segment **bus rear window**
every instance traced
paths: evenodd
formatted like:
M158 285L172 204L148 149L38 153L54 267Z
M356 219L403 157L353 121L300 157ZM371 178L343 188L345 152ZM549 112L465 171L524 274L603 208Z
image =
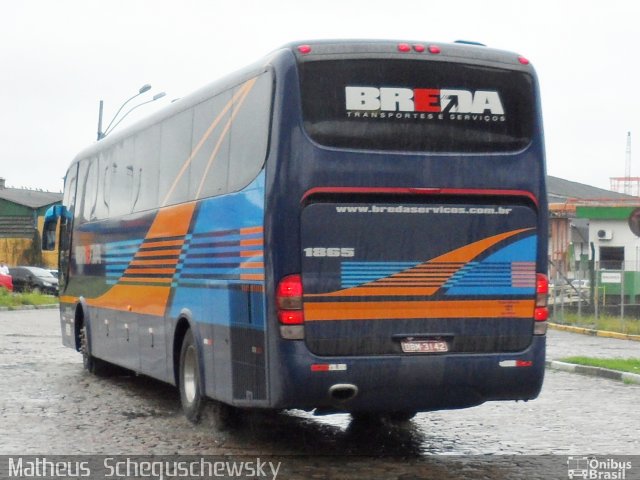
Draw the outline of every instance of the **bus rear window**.
M478 153L517 151L529 145L532 135L534 111L533 79L526 73L481 66L438 61L364 59L360 60L340 60L308 61L300 64L300 71L304 126L310 137L320 144L339 148L406 151Z

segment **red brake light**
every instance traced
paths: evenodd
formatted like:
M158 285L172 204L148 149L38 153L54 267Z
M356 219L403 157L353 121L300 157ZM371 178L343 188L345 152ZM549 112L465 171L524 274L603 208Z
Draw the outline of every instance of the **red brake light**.
M307 45L301 45L297 47L298 51L302 54L307 54L311 53L311 46Z
M398 48L398 51L403 52L409 52L411 51L411 47L409 44L405 43L400 43L397 48Z
M302 309L302 296L303 292L302 285L301 276L297 274L290 275L283 278L278 285L276 294L277 304L279 309Z
M302 325L304 322L304 316L302 310L287 310L283 311L278 311L278 319L281 324L286 325Z
M540 295L541 294L547 295L549 292L549 283L547 278L546 275L542 274L536 274L536 294Z
M534 311L534 319L536 322L540 322L547 321L549 316L549 312L547 307L536 307Z
M534 312L534 320L537 322L543 322L548 320L549 314L547 306L549 287L547 276L543 274L536 274L536 302Z
M301 277L298 273L284 277L279 283L276 290L276 302L278 310L278 319L281 324L286 325L299 325L304 323L303 306L303 289Z

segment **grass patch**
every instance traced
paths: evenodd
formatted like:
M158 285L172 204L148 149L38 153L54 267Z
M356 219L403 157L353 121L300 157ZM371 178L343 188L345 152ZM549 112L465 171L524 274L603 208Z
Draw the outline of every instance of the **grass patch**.
M597 358L578 356L573 357L568 357L560 360L564 362L581 365L605 368L607 369L631 373L640 374L640 358L615 359L605 358Z
M3 288L0 288L0 307L4 307L15 308L23 306L32 306L56 304L58 303L58 297L50 295L31 293L12 293Z
M619 316L601 316L596 320L595 316L584 315L580 316L575 313L565 313L563 317L551 320L561 324L590 328L597 330L608 331L634 335L640 335L640 319L632 318L625 318L623 322Z

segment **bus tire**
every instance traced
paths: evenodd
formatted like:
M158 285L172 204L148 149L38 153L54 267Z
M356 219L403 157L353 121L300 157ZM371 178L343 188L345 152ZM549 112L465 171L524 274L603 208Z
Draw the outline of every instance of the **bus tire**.
M180 354L179 373L179 386L181 402L184 414L190 422L196 424L200 422L205 403L205 399L200 379L201 373L197 348L191 330L187 330L183 340Z
M417 412L411 411L400 411L396 412L388 412L382 416L392 423L402 423L407 422L414 418Z
M415 416L417 412L411 411L399 411L395 412L382 412L378 413L370 412L351 412L352 422L360 424L367 424L371 425L384 422L393 423L404 423L410 421Z
M85 323L83 323L79 333L80 345L80 349L83 359L83 366L88 372L97 376L105 376L110 373L109 364L93 356L90 350L90 343L88 330Z
M218 401L212 401L210 410L214 427L220 431L224 431L233 430L240 425L241 421L240 409L231 405Z

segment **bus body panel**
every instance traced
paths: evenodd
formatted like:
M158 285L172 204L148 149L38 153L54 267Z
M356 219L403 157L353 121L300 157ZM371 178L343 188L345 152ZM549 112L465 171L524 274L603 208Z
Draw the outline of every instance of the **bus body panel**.
M377 204L382 190L415 190L416 196L424 190L457 192L456 201L464 203L464 192L474 191L465 201L474 203L478 197L495 201L496 192L509 192L508 198L527 209L529 219L524 226L539 233L530 239L534 244L525 249L524 260L534 265L534 273L546 273L547 251L547 215L543 137L539 101L535 100L531 142L521 151L493 154L385 152L329 148L319 145L309 138L301 121L300 96L285 94L299 88L300 82L295 55L286 54L272 61L278 73L274 124L282 130L280 136L289 142L276 144L276 157L287 160L267 164L267 208L265 214L265 229L270 232L267 238L267 291L274 291L278 280L289 274L302 273L305 285L304 248L313 248L312 243L305 244L304 213L317 191L321 201L364 202L368 205ZM302 406L301 397L308 393L306 408L318 407L348 410L427 410L471 405L494 399L530 399L536 397L541 387L544 369L545 338L533 335L533 291L529 280L526 302L530 317L513 322L506 330L515 329L522 334L510 353L414 355L399 358L391 354L371 356L313 355L305 341L284 340L273 336L269 339L271 366L269 372L273 406L283 408ZM359 394L351 401L338 404L329 398L328 391L331 386L342 383L358 385ZM308 223L318 228L308 235L315 243L324 224L333 228L332 219L324 223L310 214ZM482 333L483 326L471 319L459 319L469 333ZM312 372L312 365L336 365L337 370L322 373ZM506 326L500 319L488 319L487 323L494 333ZM268 296L268 317L276 319L276 307ZM355 336L362 324L339 333L344 337ZM403 377L411 377L415 381L398 383L398 365L402 365ZM444 371L444 365L451 366L444 377L425 372ZM314 324L307 322L304 333L313 335ZM443 392L452 391L451 382L457 385L453 396ZM469 379L470 371L483 381ZM532 71L533 89L537 90L535 75ZM347 245L326 245L320 247L351 247ZM451 227L449 237L460 230ZM334 333L336 328L329 328L328 338ZM343 232L346 227L342 225L334 231ZM517 364L523 368L499 366ZM316 390L308 386L322 383ZM377 370L365 367L375 363ZM383 400L383 391L391 395ZM408 392L400 397L397 391Z
M283 384L282 394L276 407L380 412L397 411L425 411L475 406L490 400L526 400L536 398L540 391L544 375L545 337L536 335L527 350L513 354L505 354L426 356L412 355L390 356L336 357L327 358L310 355L304 345L291 342L283 346L282 353L287 362L283 368ZM343 403L330 396L330 387L341 384L354 385L358 390L357 397ZM315 370L311 366L319 364L335 365L340 367L329 371ZM518 367L516 360L526 366Z
M302 266L306 344L312 353L322 356L401 354L405 349L434 346L452 353L506 352L523 350L531 343L535 294L536 214L531 207L507 204L416 203L410 196L394 202L332 202L307 204L302 213Z
M411 55L411 61L455 62L528 74L532 93L530 142L521 148L496 152L428 152L323 146L305 124L304 104L307 93L301 86L301 56L291 45L275 53L255 71L221 83L231 90L226 101L228 115L251 94L252 76L268 70L274 79L266 160L256 178L235 192L182 202L84 224L78 218L82 205L71 196L66 205L76 212L72 245L60 254L69 256L69 274L60 298L63 344L78 348L77 311L83 311L90 330L92 355L175 384L176 334L185 320L195 334L206 396L243 407L329 409L352 411L410 411L465 407L491 400L535 399L541 387L544 370L545 336L533 335L532 273L547 273L547 216L543 138L536 74L504 53L454 45L436 59ZM351 298L356 314L345 317L334 305L330 318L311 307L311 297L305 298L305 340L287 340L280 335L275 297L278 282L287 275L302 274L306 294L324 296L400 273L381 267L371 275L343 283L342 272L352 266L327 262L335 257L315 257L313 248L342 248L361 262L397 262L408 268L502 234L503 238L460 263L459 275L482 261L500 263L502 279L509 277L510 285L496 284L489 298L472 283L453 285L453 276L443 279L434 294L398 299L421 302L427 311L433 302L490 301L502 311L482 319L432 313L378 317L373 307L363 319L361 298ZM408 203L410 208L507 208L519 213L502 224L494 220L408 220L389 209L371 221L336 214L338 206L402 208ZM225 125L209 105L220 91L215 89L186 102L193 109L203 104L205 122L191 138L192 152L185 150L188 164L229 147L204 137ZM311 61L366 57L383 60L401 58L393 46L379 42L383 55L356 41L340 46L322 45L323 54ZM398 350L397 336L448 334L453 334L449 354L410 354ZM132 136L142 132L154 152L160 149L154 124L185 116L177 105L130 131ZM83 160L126 145L127 132L83 152L67 176L81 175ZM339 403L328 391L337 384L355 385L359 393L351 400ZM517 263L525 264L526 286L513 284ZM385 236L388 225L397 231L410 230L413 236ZM257 116L249 99L238 115ZM210 168L199 167L190 182L197 184ZM520 304L532 315L511 315L509 309ZM402 246L417 235L429 241ZM349 342L364 330L372 335ZM183 184L169 176L164 183ZM178 187L166 196L181 194Z

